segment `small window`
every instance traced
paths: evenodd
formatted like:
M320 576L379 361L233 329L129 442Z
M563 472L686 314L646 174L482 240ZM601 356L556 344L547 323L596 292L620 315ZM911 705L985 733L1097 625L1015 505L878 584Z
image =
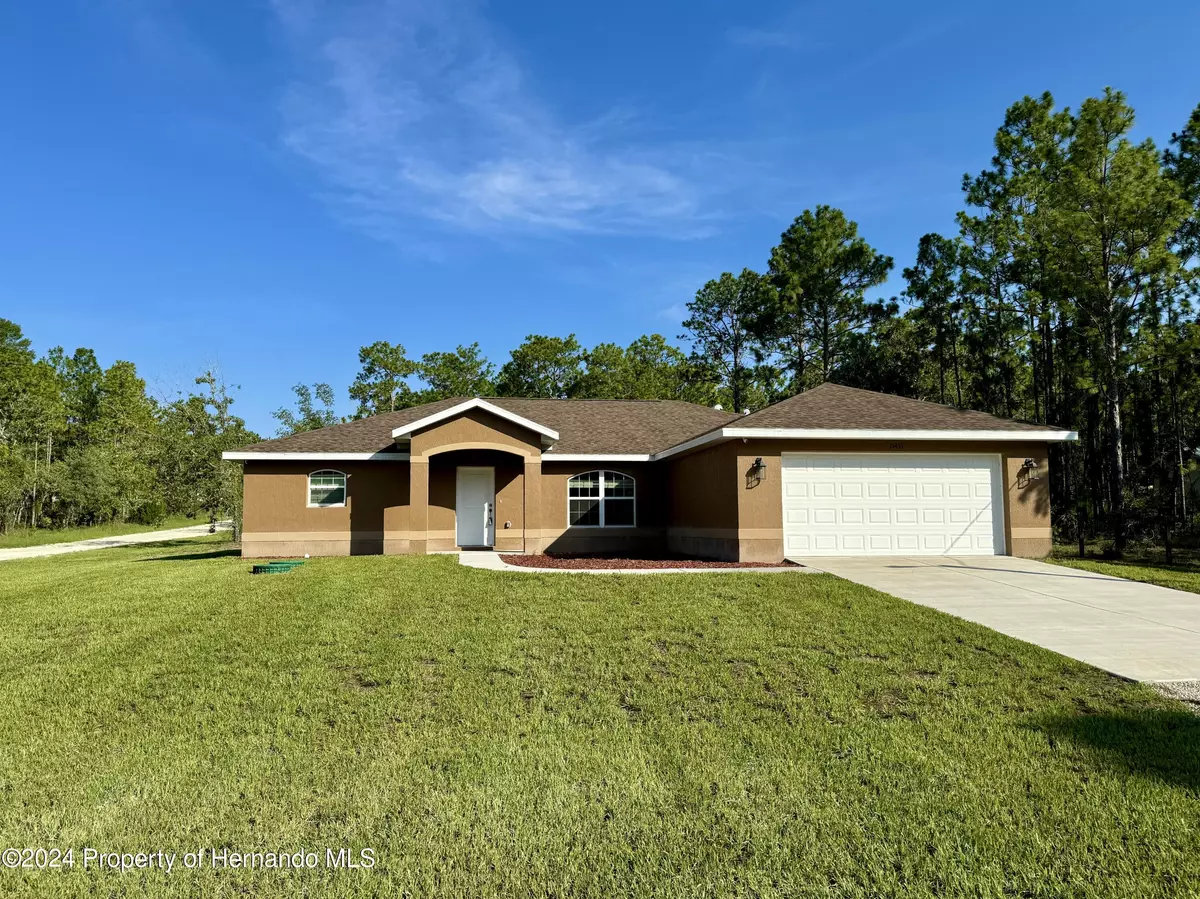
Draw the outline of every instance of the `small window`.
M571 477L568 482L568 522L570 527L635 527L635 480L628 475L609 471L592 471Z
M344 506L346 499L346 475L340 471L330 470L322 470L310 474L308 481L308 506L313 507L329 507Z

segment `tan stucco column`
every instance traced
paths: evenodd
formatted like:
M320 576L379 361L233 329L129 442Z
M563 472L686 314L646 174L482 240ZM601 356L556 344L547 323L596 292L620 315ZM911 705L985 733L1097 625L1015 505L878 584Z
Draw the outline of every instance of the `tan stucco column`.
M524 468L524 546L526 552L539 554L544 548L542 532L542 469L540 456L525 457Z
M427 457L414 455L410 457L409 539L409 551L413 554L426 554L428 542L429 461Z
M1048 455L1045 444L1020 447L1005 455L1003 462L1004 498L1003 506L1008 555L1032 558L1042 558L1052 553L1053 543L1050 510ZM1031 477L1024 464L1026 459L1032 459L1038 466L1037 478Z

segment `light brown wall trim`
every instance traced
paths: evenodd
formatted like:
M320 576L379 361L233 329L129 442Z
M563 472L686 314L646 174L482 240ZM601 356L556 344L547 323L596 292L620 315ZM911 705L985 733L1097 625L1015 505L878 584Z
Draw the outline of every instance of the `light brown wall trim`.
M532 538L552 538L569 537L575 539L582 539L612 537L661 537L666 532L664 528L648 527L644 528L624 527L619 528L613 527L603 528L594 527L590 528L565 528L529 529L525 531L526 535Z
M409 531L347 531L332 532L310 532L302 531L242 533L242 543L248 543L321 541L360 541L381 540L394 541L412 539ZM443 536L447 533L453 538L453 532L430 532L432 536Z
M782 540L782 528L744 528L738 529L724 528L668 527L668 535L685 538L763 540Z
M1023 527L1021 528L1010 528L1010 537L1013 539L1031 539L1052 538L1052 527Z
M674 538L703 539L737 539L738 531L733 528L670 527L669 527L667 531L668 536Z
M330 532L311 532L303 531L242 533L242 543L292 541L348 541L352 539L385 539L385 531L353 533L349 530ZM395 537L399 535L388 533L387 537Z
M347 556L354 553L355 548L369 547L372 552L382 544L377 540L362 541L340 540L317 540L302 539L296 540L254 542L242 545L242 557L247 558L298 557L306 555L319 556ZM383 543L382 547L386 553L387 544Z
M454 451L467 450L493 450L527 458L535 456L535 453L510 445L498 443L469 441L464 442L432 446L422 452L412 454L410 461L414 461L420 458L427 459L432 456Z

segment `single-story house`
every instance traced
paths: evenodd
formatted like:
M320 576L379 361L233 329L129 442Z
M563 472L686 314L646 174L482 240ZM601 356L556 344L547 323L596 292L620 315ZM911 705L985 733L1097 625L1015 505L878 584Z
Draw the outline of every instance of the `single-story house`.
M1075 439L1073 432L827 383L753 413L739 414L684 402L483 398L448 399L255 444L224 456L244 463L243 555L247 557L426 553L478 546L513 552L669 552L736 561L772 561L814 555L1006 554L1039 557L1051 551L1047 443Z

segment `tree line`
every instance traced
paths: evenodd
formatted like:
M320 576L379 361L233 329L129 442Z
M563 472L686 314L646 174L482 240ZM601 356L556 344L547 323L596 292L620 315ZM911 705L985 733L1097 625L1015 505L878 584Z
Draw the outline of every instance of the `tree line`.
M1198 535L1200 421L1200 330L1196 302L1200 281L1200 106L1164 146L1131 140L1134 112L1120 92L1108 90L1073 109L1059 108L1050 94L1022 99L1008 110L994 138L995 154L985 171L962 177L963 204L953 233L921 236L896 297L868 298L890 281L896 262L870 245L844 211L823 205L805 211L784 231L762 269L723 273L704 284L690 301L679 347L659 333L585 348L575 336L531 335L498 367L474 343L411 358L402 344L380 341L359 350L360 371L349 389L356 419L452 396L495 396L685 400L739 411L756 409L826 381L865 388L1079 431L1080 440L1051 447L1053 523L1060 541L1107 540L1118 554L1132 538L1172 544ZM131 362L100 370L90 350L54 350L37 360L14 323L0 327L0 514L3 524L76 523L170 511L222 514L240 500L236 467L220 464L220 451L257 439L229 410L229 389L210 372L197 380L194 392L163 403L150 399ZM338 423L335 390L322 383L296 386L294 403L274 412L282 435Z
M165 401L151 397L133 362L117 361L102 369L92 349L80 348L69 355L59 346L38 358L18 324L0 318L0 532L17 527L67 527L121 521L157 524L173 513L214 520L228 515L240 521L241 469L221 460L221 452L260 439L230 412L232 390L211 370L196 378L193 389Z

